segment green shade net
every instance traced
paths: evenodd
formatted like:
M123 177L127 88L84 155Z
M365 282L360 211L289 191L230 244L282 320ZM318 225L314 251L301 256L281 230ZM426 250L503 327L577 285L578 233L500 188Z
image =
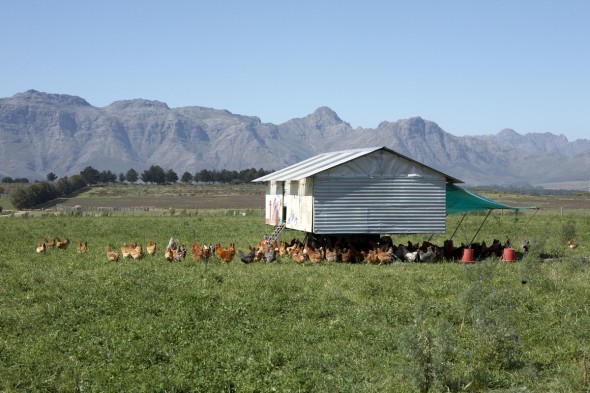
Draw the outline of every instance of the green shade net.
M447 214L452 214L475 211L483 211L491 209L507 209L514 210L537 209L539 208L533 206L529 207L516 207L507 205L484 197L469 191L450 183L447 183L446 190L446 210Z

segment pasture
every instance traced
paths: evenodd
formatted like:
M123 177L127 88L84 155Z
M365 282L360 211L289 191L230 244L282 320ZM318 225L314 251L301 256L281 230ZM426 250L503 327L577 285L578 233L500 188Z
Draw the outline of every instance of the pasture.
M586 304L590 297L589 216L582 214L540 214L529 220L529 215L495 214L480 231L476 241L511 238L514 242L526 238L532 241L531 251L513 264L492 258L474 263L395 263L383 266L323 262L299 266L285 256L272 263L242 264L238 258L226 265L213 258L206 264L190 259L171 263L162 259L163 247L171 236L187 243L235 243L238 249L257 242L269 230L259 211L236 205L236 209L208 211L183 206L139 215L122 212L98 212L40 213L0 218L0 392L40 391L293 392L536 391L585 391L590 389L590 311ZM104 247L134 241L144 244L149 238L160 246L156 256L107 262ZM56 236L69 238L73 243L67 250L50 249L44 256L34 252L38 241ZM456 231L456 241L470 241L484 216L472 214ZM394 237L394 242L421 242L429 235ZM565 247L564 238L574 234L581 245L574 250ZM448 217L447 232L454 232L460 217ZM84 255L76 252L77 241L87 241L89 249ZM285 231L280 238L302 237L300 233ZM450 233L432 237L433 243L441 243Z

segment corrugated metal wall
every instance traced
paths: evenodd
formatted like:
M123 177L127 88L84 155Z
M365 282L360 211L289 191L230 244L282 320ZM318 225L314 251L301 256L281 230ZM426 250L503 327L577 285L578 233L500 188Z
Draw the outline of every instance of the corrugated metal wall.
M313 232L317 234L362 233L370 234L397 233L445 233L446 189L445 179L436 180L417 178L387 178L379 179L366 177L350 178L331 178L314 178L314 209Z

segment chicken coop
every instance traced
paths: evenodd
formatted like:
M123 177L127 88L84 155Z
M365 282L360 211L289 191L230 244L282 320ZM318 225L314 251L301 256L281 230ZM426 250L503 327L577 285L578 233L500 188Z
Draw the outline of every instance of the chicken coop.
M389 234L444 233L446 229L446 185L463 182L385 147L377 147L339 151L321 154L254 180L256 182L267 182L265 213L266 224L281 228L287 228L317 235L372 235Z

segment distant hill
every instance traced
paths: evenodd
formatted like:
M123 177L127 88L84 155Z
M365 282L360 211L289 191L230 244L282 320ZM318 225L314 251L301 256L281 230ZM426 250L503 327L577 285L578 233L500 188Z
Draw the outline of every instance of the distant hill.
M163 102L140 99L117 101L105 107L94 107L82 98L63 94L51 94L31 90L0 100L0 175L43 180L50 171L61 177L76 174L87 166L119 173L134 167L139 173L153 164L181 173L187 171L194 173L203 169L241 170L250 168L276 170L323 152L353 148L385 146L464 181L469 185L529 185L535 187L549 185L554 188L587 189L590 164L590 141L585 139L569 142L565 136L548 133L519 134L507 128L494 135L457 137L443 130L435 123L418 117L382 123L375 129L352 127L329 108L321 107L305 117L293 119L281 124L262 123L258 117L238 115L222 110L195 106L171 108Z

